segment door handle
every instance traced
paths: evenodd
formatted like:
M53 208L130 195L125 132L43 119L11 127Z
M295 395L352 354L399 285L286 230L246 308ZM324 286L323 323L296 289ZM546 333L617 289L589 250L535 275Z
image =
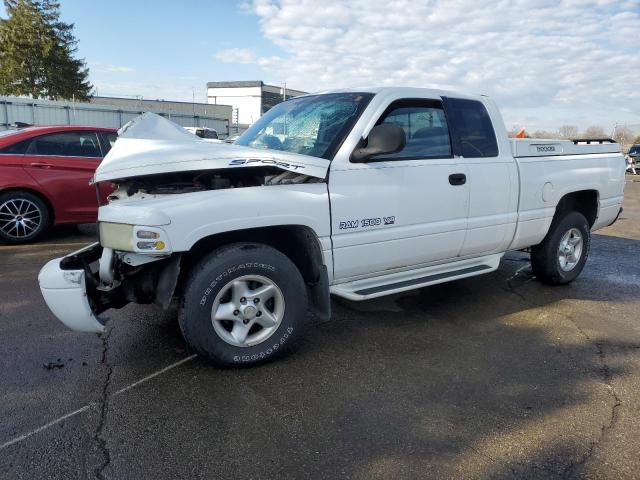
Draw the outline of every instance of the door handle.
M52 167L52 165L47 163L35 162L31 163L30 162L30 166L36 168L40 168L47 169Z
M449 175L449 183L454 186L464 185L466 182L466 175L462 173L457 173Z

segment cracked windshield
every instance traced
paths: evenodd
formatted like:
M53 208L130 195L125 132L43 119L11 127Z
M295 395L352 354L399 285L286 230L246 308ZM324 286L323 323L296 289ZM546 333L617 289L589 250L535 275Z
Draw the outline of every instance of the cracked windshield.
M270 110L237 140L236 144L258 148L279 150L322 158L331 159L340 144L370 100L373 95L360 93L339 93L335 94L308 96L294 99L281 103Z

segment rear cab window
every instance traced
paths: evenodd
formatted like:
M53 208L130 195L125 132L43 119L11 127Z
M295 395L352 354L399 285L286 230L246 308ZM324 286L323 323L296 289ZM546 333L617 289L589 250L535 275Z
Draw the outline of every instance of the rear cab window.
M444 97L443 99L450 130L453 150L454 155L468 158L489 157L497 157L499 153L497 142L490 116L482 102L474 100Z

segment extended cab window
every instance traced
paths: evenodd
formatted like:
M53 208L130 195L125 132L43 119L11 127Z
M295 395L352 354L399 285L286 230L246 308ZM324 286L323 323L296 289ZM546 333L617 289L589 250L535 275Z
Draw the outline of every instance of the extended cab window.
M371 160L400 160L434 158L446 158L451 157L451 144L445 115L440 102L428 100L403 100L392 103L378 123L392 123L398 125L404 130L406 138L406 145L402 151L392 154L374 156Z
M467 158L486 157L498 157L498 147L490 116L482 103L474 100L450 98L446 98L445 102L451 133L454 154Z
M99 145L97 135L93 132L88 131L84 132L64 132L48 134L39 136L34 139L29 149L28 153L34 155L69 156L74 157L94 157L98 158L102 156Z

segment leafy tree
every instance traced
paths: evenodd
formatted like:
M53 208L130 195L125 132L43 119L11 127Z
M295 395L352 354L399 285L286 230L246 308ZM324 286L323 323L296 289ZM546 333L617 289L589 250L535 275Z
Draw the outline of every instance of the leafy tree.
M634 141L633 143L636 144L640 144L640 136L637 136Z
M86 100L91 96L92 86L88 80L89 72L84 60L75 58L77 50L77 41L73 34L73 25L60 21L60 4L54 0L4 0L8 19L0 19L0 95L28 95L33 98L68 99L74 97L80 100Z

